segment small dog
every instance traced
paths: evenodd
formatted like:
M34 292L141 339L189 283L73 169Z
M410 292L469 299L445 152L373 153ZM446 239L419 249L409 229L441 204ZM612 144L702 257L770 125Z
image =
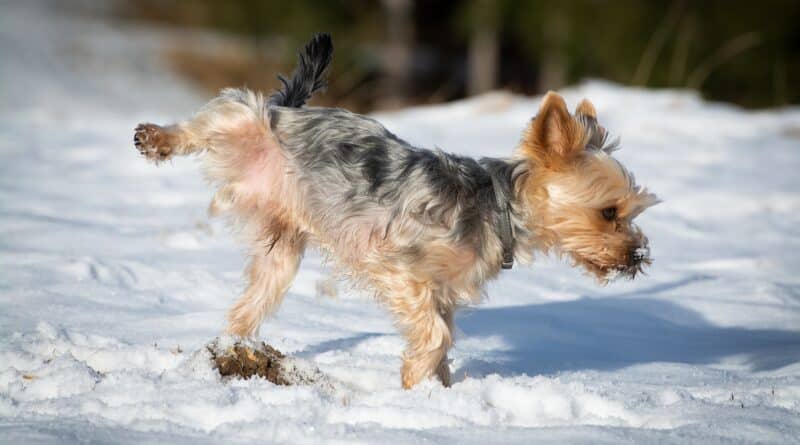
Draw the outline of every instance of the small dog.
M263 319L277 310L298 269L305 248L312 244L322 248L342 272L370 289L389 307L408 342L400 374L405 389L434 374L446 385L451 381L446 351L453 345L453 313L457 307L481 300L483 284L516 261L531 262L534 251L564 253L604 283L617 276L633 278L650 261L647 237L631 221L658 199L634 183L634 178L611 154L616 144L607 144L607 131L598 124L594 107L585 99L571 116L561 96L548 92L511 159L476 159L411 146L368 117L338 109L302 107L313 93L325 87L324 76L334 51L329 34L317 34L300 53L292 79L281 78L282 88L267 98L247 90L226 89L189 120L169 126L142 124L135 129L135 145L146 158L159 163L173 156L204 152L205 173L217 189L208 212L228 215L250 245L249 285L230 311L227 332L243 337L256 335Z

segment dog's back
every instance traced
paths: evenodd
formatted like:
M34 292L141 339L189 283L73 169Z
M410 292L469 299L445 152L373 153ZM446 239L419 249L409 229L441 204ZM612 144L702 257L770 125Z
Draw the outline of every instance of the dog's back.
M448 229L449 235L463 240L478 235L486 217L480 209L490 209L486 204L493 201L492 173L474 159L415 147L402 140L371 118L339 109L270 107L269 114L271 129L306 191L306 200L310 199L316 213L340 215L344 216L378 212L389 213L382 219L415 220L431 229L437 226ZM507 178L499 178L502 183Z

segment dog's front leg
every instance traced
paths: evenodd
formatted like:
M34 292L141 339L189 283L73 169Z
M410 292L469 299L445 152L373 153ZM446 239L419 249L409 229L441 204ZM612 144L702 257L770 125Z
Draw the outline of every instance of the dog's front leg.
M443 354L436 369L436 375L445 387L451 387L451 377L450 366L447 351L452 344L452 337L450 340L450 344ZM451 338L454 331L453 325L454 319L454 313L453 309L442 310L442 318L445 322L448 328Z
M414 283L409 285L390 299L390 305L407 340L407 348L404 352L401 372L402 386L408 390L425 378L436 375L446 387L450 384L450 375L446 352L452 345L452 308L441 308L441 299L437 298L438 293L432 288L420 283Z

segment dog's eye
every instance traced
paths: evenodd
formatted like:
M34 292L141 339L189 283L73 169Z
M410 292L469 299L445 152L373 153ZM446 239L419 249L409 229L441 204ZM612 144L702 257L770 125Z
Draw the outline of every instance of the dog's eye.
M617 211L616 207L610 207L606 208L603 208L601 212L604 219L608 221L612 221L616 218L617 212Z

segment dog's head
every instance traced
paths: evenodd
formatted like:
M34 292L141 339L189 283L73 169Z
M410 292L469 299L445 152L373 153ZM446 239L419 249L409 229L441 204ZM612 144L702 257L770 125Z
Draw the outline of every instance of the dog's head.
M618 276L633 277L651 262L647 238L633 222L634 217L659 201L655 196L636 184L633 175L611 155L617 144L608 142L606 130L598 124L595 108L587 99L579 104L574 115L570 114L562 97L552 92L545 96L539 111L526 130L518 152L530 164L529 173L521 182L518 190L530 211L529 225L545 251L551 249L568 256L604 283Z

